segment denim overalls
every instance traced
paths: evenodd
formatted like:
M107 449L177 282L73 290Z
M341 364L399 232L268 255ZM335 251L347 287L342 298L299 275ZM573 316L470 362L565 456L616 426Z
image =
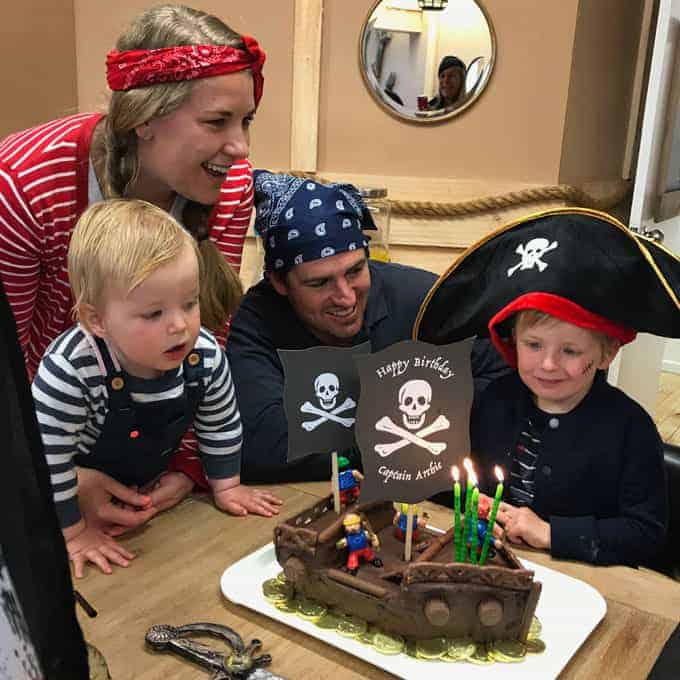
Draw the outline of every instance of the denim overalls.
M105 342L96 336L95 340L106 369L105 377L108 394L108 411L99 437L88 454L76 454L75 460L76 465L102 471L125 485L144 485L153 480L166 470L171 456L175 451L181 439L193 423L198 406L205 392L204 378L206 371L202 350L194 348L183 362L184 391L182 395L174 399L160 402L144 403L133 402L129 389L130 375L115 367Z

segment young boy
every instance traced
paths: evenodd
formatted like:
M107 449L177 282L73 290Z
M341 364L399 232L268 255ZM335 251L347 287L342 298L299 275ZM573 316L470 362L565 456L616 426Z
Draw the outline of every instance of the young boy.
M677 300L680 265L674 255L633 235L610 216L582 209L562 209L531 216L504 228L466 254L432 291L427 310L422 310L418 339L452 341L474 328L479 334L486 323L494 345L516 371L490 384L473 408L471 439L475 465L487 492L493 493L495 483L490 474L496 464L506 470L505 491L497 519L509 541L551 551L552 556L601 564L651 564L665 542L667 502L661 439L651 418L634 400L606 382L605 373L620 346L635 339L633 328L670 336L680 335L680 317ZM472 302L461 302L462 311L451 306L452 299L459 300L464 287ZM479 279L480 293L475 297L474 280Z
M126 485L149 489L164 471L182 436L193 424L202 460L217 507L237 516L252 512L272 517L281 501L271 494L242 486L239 480L241 436L240 418L226 356L210 333L199 325L199 255L194 239L167 213L144 201L116 200L94 204L82 215L72 235L68 258L69 279L75 300L74 311L79 323L52 342L41 362L32 389L52 483L55 503L69 554L79 578L86 562L94 562L104 573L111 573L110 562L126 567L133 555L96 526L88 526L78 507L76 466L95 468Z

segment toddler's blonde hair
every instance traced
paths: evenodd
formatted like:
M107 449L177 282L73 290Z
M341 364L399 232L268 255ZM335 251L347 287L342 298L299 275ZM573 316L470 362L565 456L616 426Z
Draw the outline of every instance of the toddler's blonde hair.
M520 328L532 328L539 325L546 324L554 324L563 320L548 313L534 309L527 309L517 313L514 318L514 333ZM589 329L583 329L589 331L596 339L599 343L601 348L602 360L606 359L615 354L620 346L620 342L616 339L600 331Z
M139 285L154 271L178 257L188 245L196 255L200 269L201 259L195 239L167 212L152 204L141 200L113 199L93 204L81 215L72 234L68 254L68 275L75 302L73 310L74 318L80 318L80 311L85 304L99 308L105 300L106 293L113 288L126 295Z

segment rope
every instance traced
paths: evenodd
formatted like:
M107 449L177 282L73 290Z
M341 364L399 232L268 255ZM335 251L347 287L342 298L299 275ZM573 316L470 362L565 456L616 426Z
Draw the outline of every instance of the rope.
M390 200L392 214L420 217L445 218L504 209L514 206L541 201L555 201L562 200L579 206L600 210L607 210L619 204L632 190L632 182L622 182L617 189L605 197L601 198L596 197L575 186L564 184L540 187L453 203L422 201ZM297 177L309 178L319 182L327 183L330 181L311 173L291 171L290 174Z

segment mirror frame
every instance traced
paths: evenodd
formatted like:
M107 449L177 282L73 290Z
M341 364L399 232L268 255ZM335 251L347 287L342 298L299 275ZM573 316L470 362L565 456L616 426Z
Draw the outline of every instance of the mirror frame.
M421 115L410 115L402 113L389 105L372 86L367 74L363 58L363 47L369 20L371 16L383 0L375 0L364 19L358 41L358 57L359 69L366 89L374 102L390 115L398 120L414 124L435 124L446 122L465 111L479 99L486 90L494 71L498 47L494 27L488 12L482 0L472 0L479 8L486 22L489 29L491 45L491 56L489 62L488 72L483 86L478 88L476 93L459 107L442 115L438 115L434 112L425 112Z

